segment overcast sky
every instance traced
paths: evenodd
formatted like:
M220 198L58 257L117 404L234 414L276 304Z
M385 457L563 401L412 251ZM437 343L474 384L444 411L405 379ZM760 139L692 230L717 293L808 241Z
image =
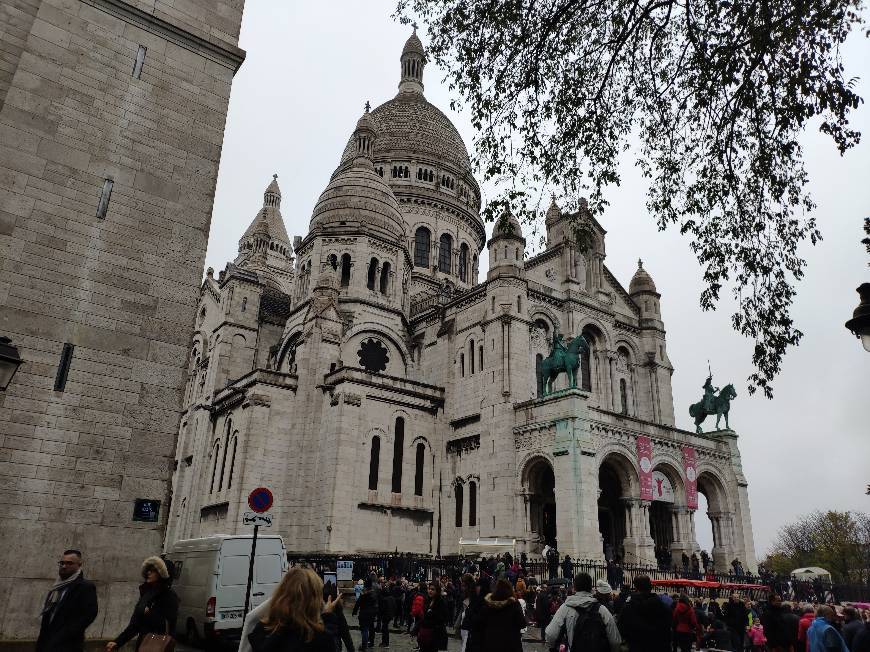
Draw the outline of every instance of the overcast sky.
M763 556L781 525L815 509L870 510L870 497L863 494L870 477L870 357L843 325L859 302L855 288L870 277L861 238L862 221L870 210L870 111L863 105L852 122L865 136L865 142L841 159L829 140L812 131L803 138L818 219L825 240L818 246L803 249L809 264L792 314L805 335L802 345L788 352L772 400L746 394L746 378L751 372L751 343L730 330L731 303L724 302L716 312L703 313L698 306L701 271L685 240L676 230L660 233L645 208L646 185L628 157L622 167L623 184L609 193L610 207L600 221L607 230L607 265L626 288L641 257L662 295L661 308L667 332L678 427L692 428L687 406L699 399L710 358L717 386L733 381L740 396L732 402L731 425L739 434L744 470L748 479L757 554ZM278 173L282 194L282 212L290 237L306 234L312 207L328 181L367 99L375 106L395 96L399 74L398 56L410 30L392 21L393 1L306 3L247 0L240 41L248 56L233 84L206 264L219 270L236 255L238 239L262 204L262 193L274 173ZM440 71L429 65L425 74L426 97L452 119L472 152L474 133L466 116L449 112L450 96ZM870 97L870 48L867 41L854 34L845 51L846 77L861 77L857 93ZM707 519L698 519L699 543L709 551L711 543Z

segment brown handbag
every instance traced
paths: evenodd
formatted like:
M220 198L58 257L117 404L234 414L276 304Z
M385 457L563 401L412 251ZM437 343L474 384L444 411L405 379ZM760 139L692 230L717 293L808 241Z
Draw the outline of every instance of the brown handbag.
M174 639L169 633L169 624L167 620L166 627L166 634L161 634L149 633L144 636L141 643L136 652L174 652L176 647L176 643Z

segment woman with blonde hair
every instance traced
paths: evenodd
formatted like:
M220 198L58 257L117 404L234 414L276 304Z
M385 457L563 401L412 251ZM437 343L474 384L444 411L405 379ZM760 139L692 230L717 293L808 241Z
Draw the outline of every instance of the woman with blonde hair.
M315 572L308 568L294 567L287 572L269 600L269 605L265 616L255 626L248 638L253 652L335 652L334 637L326 628L334 629L334 618L333 613L336 603L331 596L323 603L323 582Z

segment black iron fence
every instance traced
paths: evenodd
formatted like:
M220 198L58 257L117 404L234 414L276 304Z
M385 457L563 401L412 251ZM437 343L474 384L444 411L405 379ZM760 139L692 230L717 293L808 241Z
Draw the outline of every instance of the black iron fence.
M613 588L630 587L636 575L647 575L653 580L665 581L680 579L703 580L728 584L745 584L762 585L790 600L813 602L870 602L870 584L829 584L799 580L771 574L757 575L693 571L689 569L669 569L637 565L603 564L596 560L575 560L568 566L561 561L555 568L543 560L535 559L522 562L522 573L531 585L547 583L565 583L579 573L588 573L595 581L605 579ZM438 558L406 555L371 556L367 555L333 555L288 553L288 561L293 565L303 563L312 567L319 572L335 572L337 560L353 562L352 576L354 581L365 578L373 572L386 577L402 577L415 582L433 580L445 575L456 581L462 573L473 573L485 565L493 573L499 560L495 558L470 559L461 557ZM716 590L685 587L681 589L693 596L717 597ZM755 599L762 597L767 591L748 589L737 589L738 594Z

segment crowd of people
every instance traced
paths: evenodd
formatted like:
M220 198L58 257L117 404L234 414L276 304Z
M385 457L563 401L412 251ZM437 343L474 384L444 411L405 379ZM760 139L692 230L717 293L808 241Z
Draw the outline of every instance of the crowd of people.
M730 652L870 652L870 611L853 606L784 601L777 592L755 601L733 594L726 600L668 593L645 575L635 575L631 587L582 573L546 581L528 575L520 562L505 557L464 564L460 572L417 583L401 575L387 576L372 566L349 593L340 593L333 581L325 584L318 573L303 565L292 566L271 596L247 615L242 632L239 652L356 652L344 606L350 602L362 636L360 650L391 646L391 631L412 638L419 652L446 650L450 634L459 638L461 652L522 652L524 642L557 652L690 652L694 648ZM81 552L67 549L58 563L58 579L45 596L37 652L78 652L83 649L85 631L99 613L95 585L84 578ZM126 628L105 645L108 652L135 640L136 649L164 649L155 646L174 638L179 599L172 589L171 561L151 556L142 563L138 599Z

